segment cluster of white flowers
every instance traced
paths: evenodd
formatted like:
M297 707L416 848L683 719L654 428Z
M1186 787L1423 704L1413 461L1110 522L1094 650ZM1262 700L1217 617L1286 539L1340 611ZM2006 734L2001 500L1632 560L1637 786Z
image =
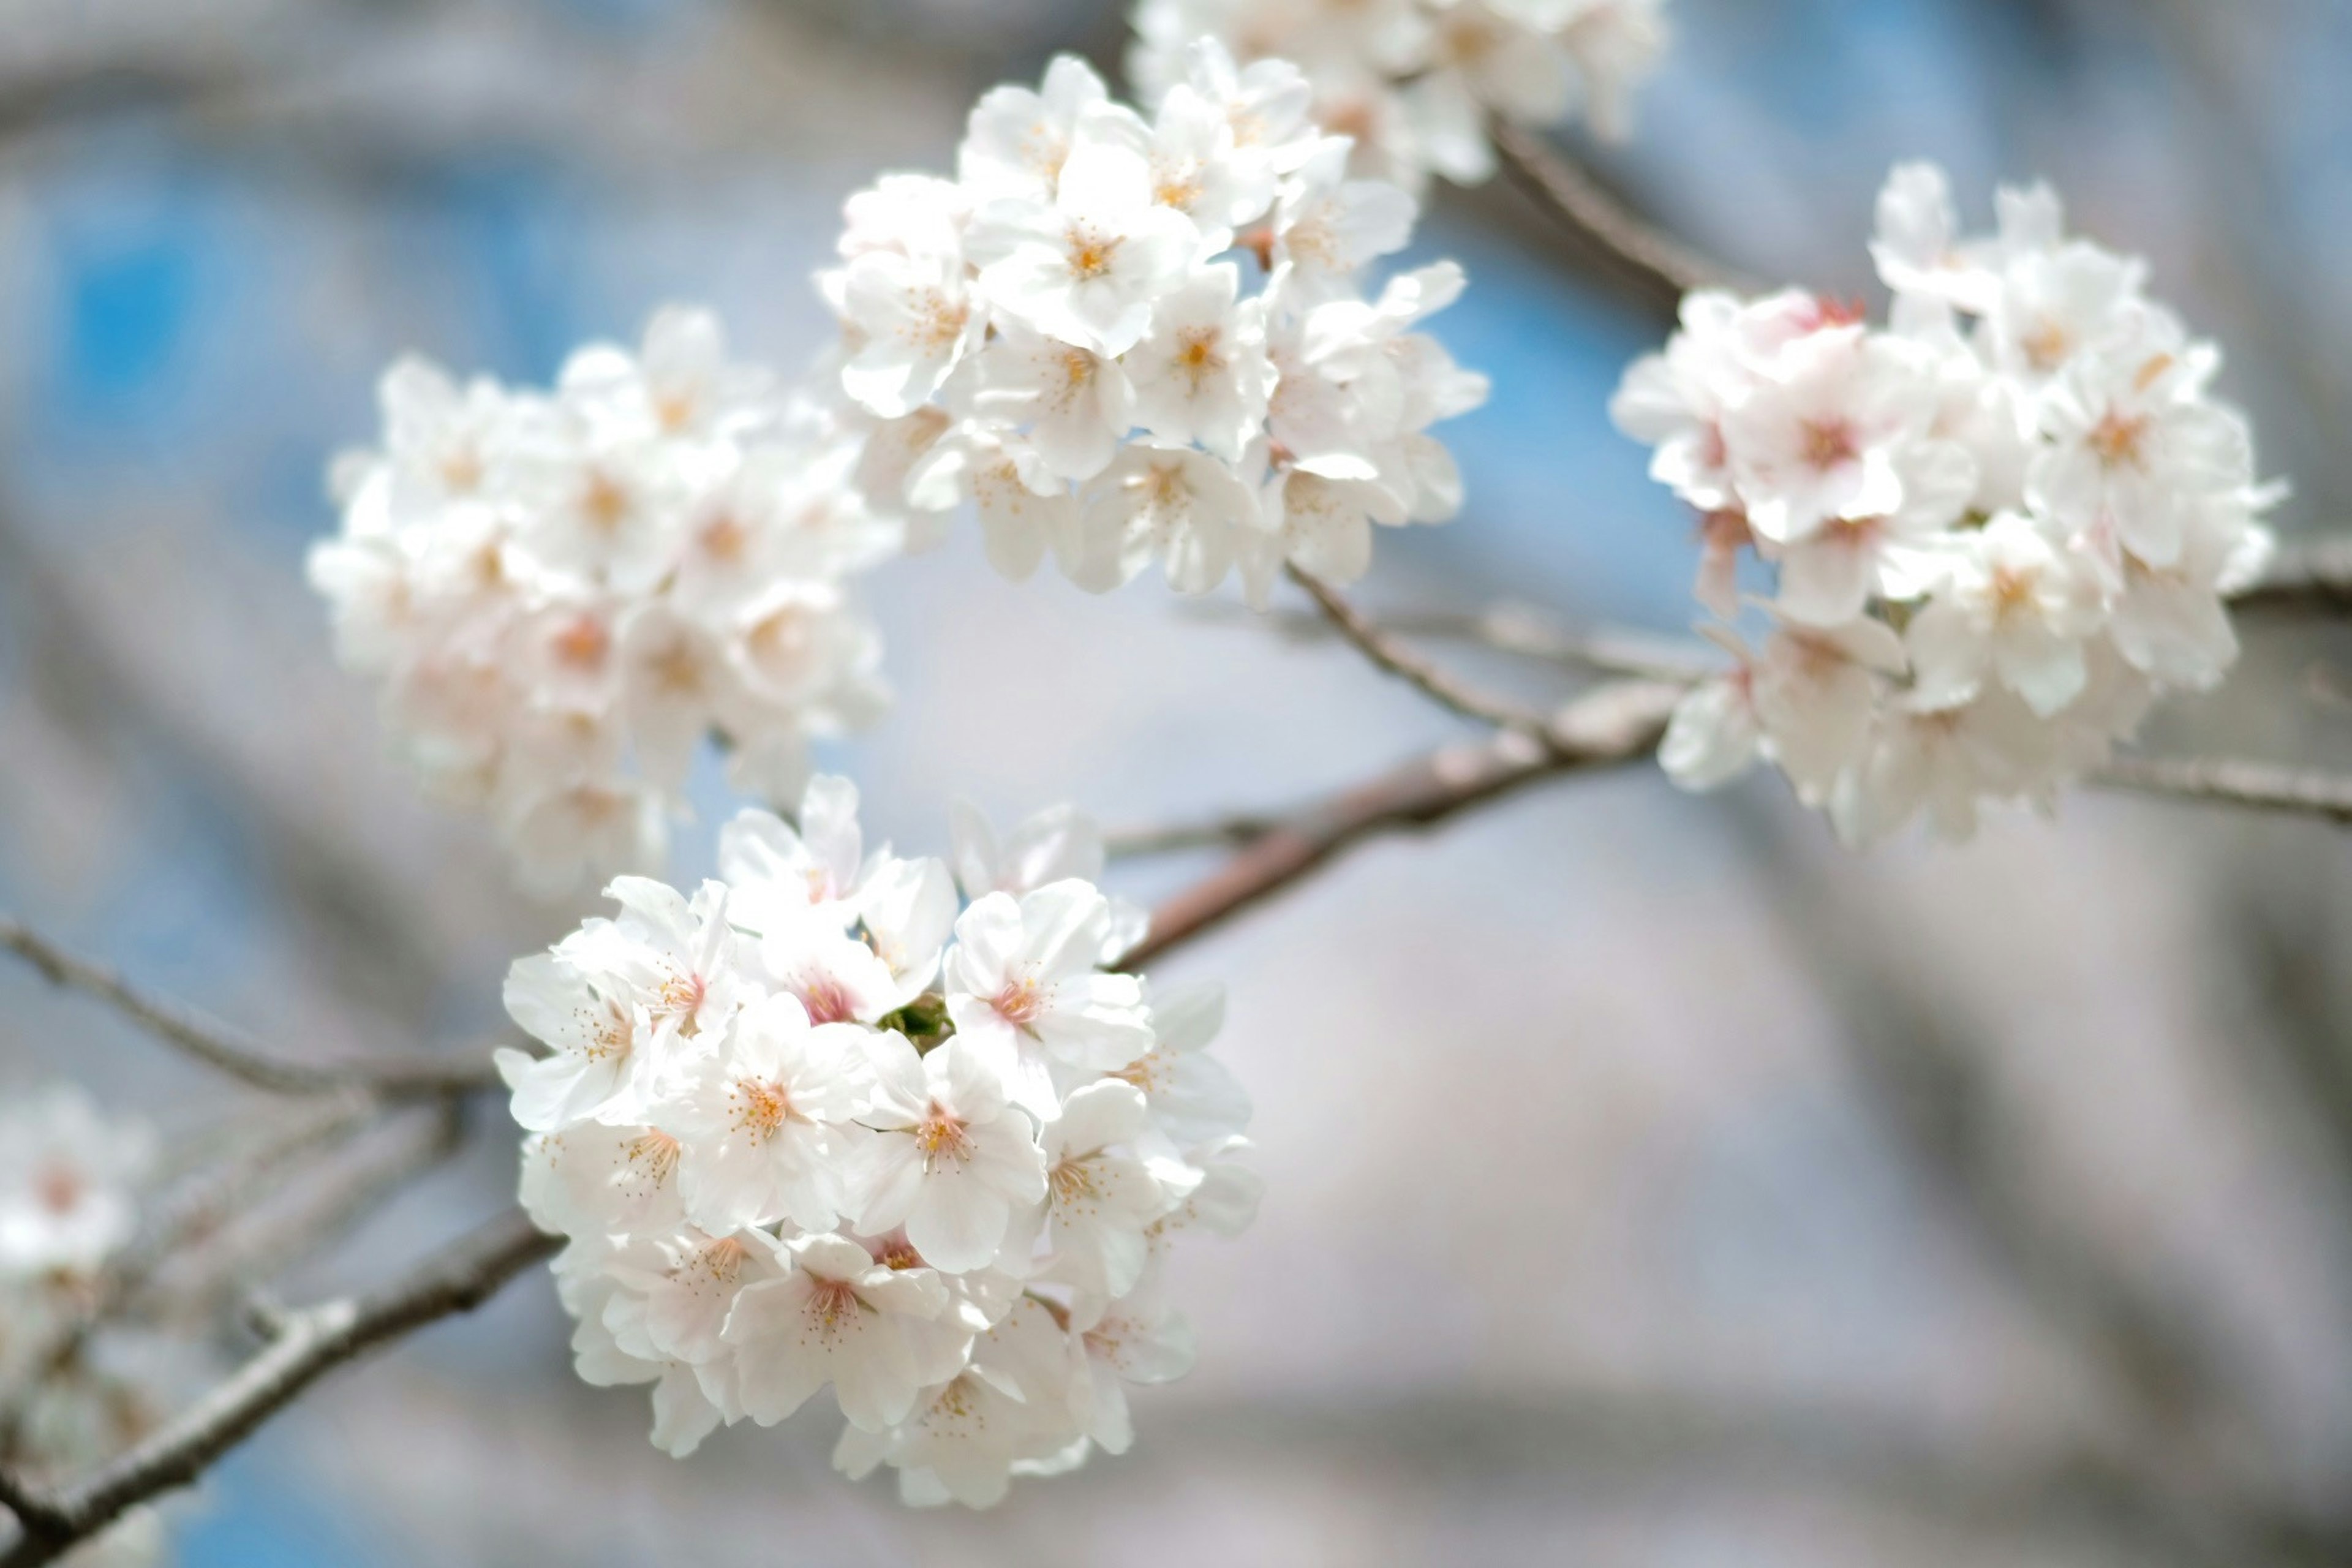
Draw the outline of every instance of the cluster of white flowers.
M0 1113L0 1391L8 1401L7 1419L0 1425L0 1467L46 1481L72 1477L117 1456L161 1415L143 1378L125 1373L73 1335L101 1269L137 1234L140 1192L155 1164L154 1135L141 1121L107 1118L79 1089L60 1085L11 1098ZM163 1523L152 1509L140 1508L64 1559L70 1568L142 1568L162 1560L165 1543Z
M2164 690L2211 689L2237 657L2225 597L2261 569L2272 539L2257 519L2279 493L2258 483L2247 422L2208 393L2221 355L2143 293L2144 264L2063 235L2060 202L2046 187L2001 192L1997 237L1961 239L1943 174L1919 164L1897 168L1880 199L1874 259L1895 300L1889 328L1872 329L1853 310L1794 291L1748 303L1715 291L1690 295L1668 350L1633 366L1612 408L1621 428L1656 447L1651 472L1705 515L1701 603L1727 622L1740 614L1739 558L1750 547L1775 573L1760 652L1714 628L1739 662L1729 675L1697 687L1678 710L1662 758L1685 786L1708 788L1768 756L1857 844L1885 837L1924 810L1941 836L1965 838L1987 798L2050 803L2059 786L2104 761Z
M1157 93L1185 76L1185 50L1197 37L1213 36L1244 63L1276 57L1297 63L1312 85L1315 123L1353 140L1355 172L1418 191L1432 172L1461 184L1484 181L1496 167L1486 125L1489 113L1531 127L1553 124L1580 113L1606 136L1624 134L1631 92L1653 68L1668 43L1663 0L1139 0L1128 69L1139 92Z
M1294 66L1267 59L1238 70L1222 47L1205 39L1189 48L1150 121L1110 100L1102 81L1079 59L1056 58L1038 90L1000 86L975 106L953 179L895 174L848 201L841 265L819 280L842 325L839 424L869 504L925 537L963 502L975 502L991 561L1008 576L1025 579L1050 551L1081 586L1103 592L1158 562L1179 591L1205 593L1237 570L1256 603L1285 559L1335 580L1360 577L1371 554L1371 523L1440 522L1459 510L1460 476L1428 426L1482 403L1487 385L1412 326L1458 296L1463 274L1448 261L1393 278L1375 300L1360 292L1366 264L1407 244L1417 204L1395 184L1348 177L1349 142L1318 134L1307 118L1309 88Z
M845 596L845 579L900 548L898 530L859 506L825 428L787 403L766 374L730 362L715 319L675 308L655 315L640 353L598 344L572 355L551 395L513 390L482 378L461 385L427 363L404 359L383 378L383 450L344 458L336 468L343 531L312 552L310 579L331 602L342 662L383 682L386 716L435 794L491 813L530 880L555 891L590 873L657 868L691 762L706 734L721 738L737 788L787 799L806 781L806 741L868 720L882 704L877 634Z
M1175 1234L1195 1226L1234 1235L1255 1211L1257 1180L1234 1160L1250 1108L1236 1081L1203 1052L1223 1014L1214 993L1160 994L1104 967L1141 936L1140 912L1099 892L1100 837L1075 813L1048 813L999 843L974 812L959 814L954 865L864 850L852 786L822 775L810 784L797 826L747 810L722 831L719 879L693 894L625 877L607 889L622 909L512 968L508 1010L549 1054L501 1053L525 1146L522 1198L538 1224L570 1239L555 1268L582 1377L597 1384L653 1384L655 1443L682 1457L722 1421L780 1422L828 1383L847 1422L835 1458L853 1477L891 1464L908 1501L992 1504L1014 1475L1069 1468L1094 1445L1121 1453L1131 1436L1122 1382L1163 1382L1189 1369L1190 1332L1159 1300L1160 1260Z

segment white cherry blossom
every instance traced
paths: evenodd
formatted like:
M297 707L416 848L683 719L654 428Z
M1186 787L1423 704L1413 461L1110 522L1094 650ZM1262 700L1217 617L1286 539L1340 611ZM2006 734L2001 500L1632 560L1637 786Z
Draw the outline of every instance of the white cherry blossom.
M805 1230L825 1230L835 1225L846 1202L845 1173L861 1158L870 1134L854 1121L867 1106L871 1075L863 1029L840 1022L812 1025L800 1001L789 993L767 996L735 1016L722 1037L696 1062L661 1111L667 1129L680 1142L679 1186L688 1215L698 1226L718 1234L785 1219Z
M1155 1384L1179 1379L1190 1372L1196 1357L1196 1339L1183 1316L1168 1310L1156 1289L1146 1288L1123 1300L1082 1296L1075 1328L1085 1355L1072 1381L1072 1405L1085 1435L1109 1454L1124 1454L1133 1442L1134 1429L1125 1384Z
M1071 1408L1072 1344L1054 1309L1034 1299L1024 1299L974 1341L970 1363L944 1384L924 1394L906 1421L881 1434L853 1426L845 1430L834 1452L834 1465L856 1480L887 1462L898 1470L901 1500L918 1506L951 1500L973 1508L990 1508L1003 1500L1016 1469L1062 1452L1079 1436Z
M1109 901L1092 885L1072 879L1049 884L1018 897L998 892L977 899L956 922L957 943L944 967L946 1005L963 1047L1002 1080L1011 1100L1041 1117L1051 1117L1059 1107L1050 1071L1055 1061L1103 1072L1124 1068L1149 1048L1151 1037L1140 982L1129 975L1103 973L1099 967L1114 918Z
M887 1033L871 1038L876 1086L866 1121L880 1132L869 1144L856 1222L863 1232L875 1233L903 1226L909 1241L932 1265L959 1274L988 1267L998 1259L1016 1211L1036 1203L1045 1194L1045 1162L1027 1117L1007 1101L1002 1071L961 1035L920 1058L902 1037Z
M1660 753L1670 774L1690 788L1714 787L1768 759L1853 843L1871 843L1923 815L1939 835L1966 837L1989 800L2050 807L2061 785L2101 763L2166 689L2210 689L2237 656L2225 595L2257 572L2272 542L2259 518L2282 492L2259 482L2246 420L2210 395L2221 355L2146 294L2146 265L2065 234L2058 198L2045 187L2000 193L1994 235L1964 234L1941 171L1916 163L1896 168L1880 199L1873 257L1895 298L1887 328L1867 326L1853 310L1790 291L1747 302L1719 292L1686 298L1674 341L1630 370L1612 408L1622 429L1656 447L1651 471L1702 514L1701 603L1727 621L1740 615L1741 562L1755 557L1775 628L1757 656L1733 646L1733 668L1696 686L1677 709Z
M859 458L848 467L863 517L927 544L967 508L977 512L989 561L1008 578L1027 579L1049 558L1086 590L1108 592L1158 560L1179 592L1210 592L1238 568L1255 602L1284 559L1357 574L1372 544L1361 521L1444 522L1464 501L1460 472L1431 427L1483 402L1486 386L1412 325L1459 292L1460 270L1448 264L1404 274L1367 301L1368 270L1408 242L1417 208L1406 191L1354 171L1348 141L1320 134L1307 116L1315 93L1295 68L1272 59L1238 66L1213 38L1195 39L1144 114L1111 101L1085 66L1057 60L1040 90L1000 89L974 114L954 182L894 175L848 203L841 267L819 279L842 331L811 397ZM1302 484L1292 510L1265 505L1297 471L1361 489L1330 493ZM353 597L382 603L371 561L341 562ZM817 712L839 710L848 694L827 688Z
M974 108L958 159L958 176L963 187L982 197L1012 196L1048 201L1054 195L1081 119L1089 111L1108 102L1108 89L1092 69L1074 57L1061 56L1051 62L1039 91L1011 84L990 89Z
M1042 1129L1048 1194L1042 1240L1046 1252L1042 1276L1097 1295L1124 1296L1139 1281L1148 1257L1147 1228L1199 1183L1199 1174L1171 1164L1155 1173L1136 1151L1150 1121L1144 1094L1131 1083L1103 1079L1076 1090L1062 1104L1059 1114Z
M1159 301L1150 332L1126 358L1127 374L1133 380L1135 419L1161 439L1176 443L1195 442L1229 463L1239 462L1263 426L1277 375L1265 350L1263 301L1240 300L1240 269L1229 261L1203 266Z
M1150 172L1145 159L1108 131L1090 133L1083 119L1050 201L1001 197L977 211L965 237L970 253L980 268L978 286L998 310L1066 342L1113 356L1128 351L1148 330L1154 299L1182 274L1198 245L1197 234L1189 218L1154 200Z
M820 1388L831 1384L844 1415L856 1427L877 1432L906 1419L921 1387L954 1373L965 1355L964 1338L945 1316L948 1296L936 1273L929 1269L898 1270L876 1262L854 1240L819 1234L780 1244L792 1263L789 1274L747 1287L736 1298L725 1322L725 1340L735 1350L740 1392L746 1415L762 1426L786 1418Z

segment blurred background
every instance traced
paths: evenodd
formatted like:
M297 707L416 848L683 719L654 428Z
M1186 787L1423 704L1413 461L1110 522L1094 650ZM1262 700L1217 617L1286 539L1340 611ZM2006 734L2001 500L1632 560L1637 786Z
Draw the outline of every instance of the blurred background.
M982 1515L918 1513L828 1472L832 1415L723 1433L685 1464L649 1447L643 1393L581 1386L545 1277L321 1388L173 1510L182 1562L203 1567L647 1563L1919 1565L2262 1564L2352 1562L2352 845L2326 826L2083 794L2057 822L2000 820L1972 847L1847 855L1770 780L1693 801L1646 769L1549 786L1419 842L1382 842L1170 963L1231 986L1225 1056L1255 1092L1267 1200L1253 1232L1180 1254L1173 1281L1202 1345L1192 1378L1138 1396L1139 1447ZM585 911L521 900L481 826L420 805L299 575L334 450L373 438L375 374L399 351L538 383L583 339L628 337L666 300L717 306L746 356L796 369L830 331L807 276L831 252L839 200L886 166L945 168L973 95L1070 48L1117 68L1125 18L1089 0L0 0L0 907L291 1049L470 1047L496 1031L502 970ZM1678 39L1622 147L1571 145L1653 212L1752 274L1875 299L1863 241L1888 164L1938 158L1982 225L1996 179L2051 178L2082 229L2154 259L2158 290L2230 352L2223 392L2251 408L2290 531L2351 527L2352 11L2335 0L1674 0ZM1003 820L1068 795L1116 827L1289 802L1370 773L1449 734L1448 722L1335 649L1139 584L1112 601L996 579L970 535L873 580L899 704L882 728L822 759L860 781L874 832L941 851L948 798L968 792ZM1482 609L1504 599L1677 634L1689 616L1690 526L1603 412L1618 373L1665 331L1506 182L1436 195L1417 250L1462 257L1474 286L1437 330L1496 396L1447 432L1471 489L1458 524L1384 541L1365 598L1386 608ZM18 967L0 966L0 1083L70 1076L186 1142L247 1127L252 1104ZM2152 746L2352 765L2352 720L2326 626L2263 625L2226 694L2164 714ZM287 1298L372 1281L507 1201L513 1138L482 1105L472 1137L333 1249L287 1249ZM1211 864L1180 858L1119 871L1147 899ZM380 1158L440 1157L439 1129ZM1473 665L1541 692L1541 670Z

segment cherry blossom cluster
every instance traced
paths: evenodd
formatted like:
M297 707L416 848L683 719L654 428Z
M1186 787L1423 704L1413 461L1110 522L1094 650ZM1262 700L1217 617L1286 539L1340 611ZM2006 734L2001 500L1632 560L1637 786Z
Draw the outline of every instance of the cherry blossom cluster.
M160 1416L142 1367L115 1364L103 1344L77 1335L102 1269L134 1238L140 1221L140 1195L156 1161L152 1131L141 1121L106 1117L79 1089L63 1084L13 1097L0 1113L0 1388L10 1401L0 1439L0 1466L46 1482L74 1477L118 1455ZM74 1568L147 1568L163 1558L166 1532L153 1510L141 1507L64 1560Z
M2238 654L2225 601L2267 558L2272 536L2258 520L2279 492L2258 483L2248 424L2209 393L2221 356L2144 291L2145 264L2064 234L2059 200L2045 186L2000 193L1997 235L1961 237L1942 173L1919 163L1897 168L1880 198L1874 259L1895 300L1887 328L1867 326L1860 311L1795 291L1748 302L1716 291L1690 295L1668 349L1633 366L1612 406L1620 428L1656 447L1651 473L1704 514L1700 602L1727 624L1750 610L1763 638L1751 653L1726 626L1710 630L1738 658L1731 673L1696 687L1678 711L1661 755L1686 787L1712 787L1768 757L1856 844L1881 838L1924 812L1941 837L1967 837L1987 799L2051 804L2060 785L2101 763L2163 692L2215 687ZM1753 553L1772 593L1742 598L1742 561Z
M589 874L657 868L690 763L707 734L727 746L732 783L746 793L787 799L806 781L806 742L870 719L882 704L877 634L846 596L848 578L900 548L897 528L860 507L822 422L791 405L763 373L730 362L718 321L704 312L669 308L653 317L639 352L595 344L571 356L551 393L513 390L484 378L461 384L430 363L404 359L383 380L383 448L343 459L336 472L343 529L312 552L310 579L331 603L342 662L383 683L386 717L433 794L492 814L529 881L557 891Z
M851 784L825 775L811 782L795 826L749 809L722 830L719 879L688 896L643 878L614 881L618 918L595 920L510 971L506 1005L546 1054L501 1053L514 1117L527 1131L520 1195L538 1224L570 1239L555 1268L581 1376L597 1385L652 1384L655 1443L683 1457L723 1421L780 1422L829 1384L846 1422L835 1459L853 1478L891 1465L908 1502L994 1503L1015 1474L1052 1474L1131 1441L1124 1384L1165 1382L1190 1368L1190 1331L1160 1300L1163 1254L1187 1228L1236 1234L1255 1211L1257 1179L1238 1163L1249 1103L1233 1077L1203 1053L1223 1016L1215 993L1160 993L1105 967L1141 937L1141 913L1097 890L1102 842L1075 812L1046 813L999 841L975 812L959 811L953 863L865 850Z
M1311 84L1315 123L1352 139L1354 172L1418 192L1432 173L1459 184L1478 184L1494 173L1495 160L1486 124L1490 114L1527 126L1548 126L1581 114L1605 136L1625 134L1631 93L1663 55L1668 37L1660 0L1139 0L1128 72L1140 92L1156 93L1185 78L1187 47L1202 36L1215 37L1244 63L1274 58L1297 62Z
M1459 295L1461 268L1445 261L1392 278L1374 300L1362 293L1364 268L1408 243L1417 204L1393 184L1349 177L1349 143L1319 133L1308 119L1309 87L1293 66L1269 59L1239 69L1218 44L1192 46L1150 120L1110 100L1102 80L1074 57L1053 61L1039 89L1000 86L975 106L953 179L895 174L848 201L839 268L819 280L840 321L840 424L869 504L925 537L963 503L975 503L991 561L1009 577L1026 578L1050 552L1074 582L1099 593L1158 563L1178 591L1205 593L1235 571L1256 603L1285 560L1339 581L1361 576L1371 554L1371 523L1442 522L1459 510L1462 486L1453 460L1428 427L1481 404L1487 386L1413 326Z

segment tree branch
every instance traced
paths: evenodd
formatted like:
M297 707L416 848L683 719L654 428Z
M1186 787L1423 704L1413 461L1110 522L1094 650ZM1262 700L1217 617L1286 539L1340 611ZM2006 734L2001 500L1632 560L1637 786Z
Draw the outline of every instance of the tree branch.
M0 1568L37 1568L54 1562L142 1503L194 1481L213 1463L324 1374L377 1347L439 1320L474 1310L530 1266L554 1254L561 1240L536 1231L520 1209L510 1211L426 1260L396 1284L363 1299L342 1298L284 1316L274 1337L236 1373L144 1441L86 1479L56 1490L30 1487L18 1478L0 1475L0 1499L18 1519L20 1537L0 1558Z
M1636 760L1654 751L1684 688L1667 683L1626 681L1598 688L1560 710L1537 736L1508 730L1478 745L1439 750L1286 819L1250 841L1226 866L1155 909L1146 939L1122 959L1120 968L1139 969L1293 884L1360 842L1381 834L1429 827L1538 781Z
M2126 758L2115 760L2093 776L2105 786L2184 800L2231 805L2263 812L2315 816L2336 824L2352 826L2352 777L2227 758Z
M2244 610L2325 614L2352 612L2352 535L2334 534L2314 539L2282 542L2274 557L2256 581L2231 597L2234 607Z
M1456 678L1389 634L1332 586L1294 564L1285 567L1289 577L1311 596L1337 633L1381 669L1407 682L1441 706L1475 721L1538 737L1543 731L1541 716L1484 692Z
M1505 601L1482 609L1410 609L1384 611L1370 618L1386 638L1412 637L1461 642L1531 661L1622 677L1665 681L1693 682L1724 667L1720 654L1706 643L1624 626L1595 626L1572 630L1532 606ZM1223 613L1298 640L1328 638L1337 634L1330 621L1319 612L1286 608L1253 612L1223 601L1185 606L1192 614L1213 618Z
M80 992L107 1003L146 1031L192 1058L257 1089L289 1095L327 1094L359 1089L394 1096L456 1094L498 1088L499 1080L488 1060L379 1059L355 1058L331 1062L305 1062L271 1055L229 1027L184 1007L151 997L110 970L72 954L11 917L0 913L0 945L23 958L54 985Z
M1290 818L1286 815L1239 813L1213 819L1112 831L1105 835L1107 857L1112 859L1139 858L1212 847L1240 848L1284 826Z
M216 1243L189 1256L167 1273L156 1269L125 1305L136 1314L203 1312L252 1295L256 1281L280 1275L352 1231L366 1216L415 1180L446 1163L463 1145L459 1101L444 1100L411 1106L406 1120L382 1122L342 1160L313 1174L290 1205L251 1213L218 1234Z
M1650 222L1541 136L1497 116L1489 119L1490 136L1517 183L1600 258L1652 313L1667 321L1675 320L1683 294L1701 289L1722 288L1739 292L1756 292L1757 284Z

